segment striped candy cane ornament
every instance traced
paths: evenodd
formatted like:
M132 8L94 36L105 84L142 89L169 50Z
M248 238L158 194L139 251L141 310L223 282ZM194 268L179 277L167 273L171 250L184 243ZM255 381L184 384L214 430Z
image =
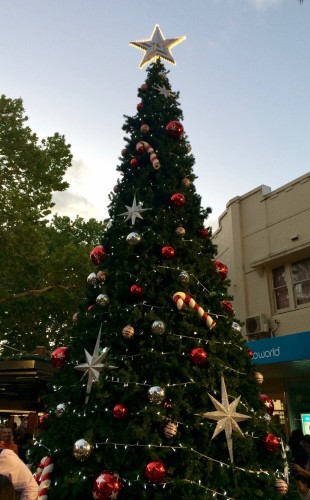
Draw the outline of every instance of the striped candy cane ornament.
M156 170L160 168L160 163L158 159L154 150L150 144L144 141L141 141L136 144L136 149L138 153L143 153L141 152L145 151L150 155L150 159L154 169Z
M183 292L178 292L173 295L173 300L179 310L187 306L194 309L202 320L210 330L215 327L216 323L206 311L200 306L196 302L190 295Z
M38 493L38 500L48 500L48 490L50 486L52 474L54 466L51 457L45 455L41 461L38 466L36 471L33 475L39 486Z

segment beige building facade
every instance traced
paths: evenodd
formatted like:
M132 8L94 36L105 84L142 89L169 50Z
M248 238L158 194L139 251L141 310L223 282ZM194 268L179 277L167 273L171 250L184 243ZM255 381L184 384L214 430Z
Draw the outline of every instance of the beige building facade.
M228 276L231 283L230 292L234 298L233 305L236 315L242 325L242 333L249 343L248 347L253 351L253 362L257 364L258 371L264 375L263 391L278 402L280 418L287 434L294 429L302 426L310 432L310 387L308 390L310 373L310 172L273 191L268 186L262 185L243 195L236 197L228 202L225 212L219 217L219 227L213 235L213 241L218 249L217 258L227 265L229 271ZM309 427L307 428L307 413L309 413Z

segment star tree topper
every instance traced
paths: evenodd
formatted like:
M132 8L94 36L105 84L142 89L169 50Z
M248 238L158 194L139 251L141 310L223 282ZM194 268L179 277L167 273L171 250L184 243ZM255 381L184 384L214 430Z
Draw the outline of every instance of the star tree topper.
M87 404L89 399L93 382L98 380L101 371L106 368L109 369L115 369L118 367L108 365L107 357L109 348L104 348L102 353L99 356L99 348L101 336L101 327L100 329L92 356L85 348L86 363L78 365L73 368L85 372L83 376L87 374L88 376L85 404Z
M211 439L217 436L221 431L225 430L226 439L228 447L231 462L233 463L232 431L235 431L244 436L237 422L240 422L248 419L252 417L237 412L235 411L239 403L241 396L237 398L231 403L229 404L225 383L223 375L221 378L221 393L222 403L216 400L210 393L209 396L217 411L203 413L200 416L218 421L215 430Z
M126 205L125 205L128 210L128 211L117 215L120 215L118 216L127 215L127 217L125 220L125 222L130 219L131 219L131 225L134 225L137 217L138 218L143 219L141 212L143 212L151 209L149 208L142 208L142 206L140 203L137 205L136 201L136 197L134 194L134 197L133 202L131 207Z
M129 44L146 52L140 63L139 67L142 68L146 64L150 62L154 59L161 58L174 65L175 63L170 49L185 40L187 38L184 36L176 38L165 39L162 33L158 24L156 24L152 34L151 39L132 42Z

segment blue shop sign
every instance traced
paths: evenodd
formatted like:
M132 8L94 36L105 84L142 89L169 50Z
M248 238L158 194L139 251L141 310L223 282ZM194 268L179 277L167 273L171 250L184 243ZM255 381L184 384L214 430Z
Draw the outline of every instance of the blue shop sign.
M299 360L310 359L310 331L299 333L255 341L247 342L247 347L253 351L253 363L258 364L267 364Z

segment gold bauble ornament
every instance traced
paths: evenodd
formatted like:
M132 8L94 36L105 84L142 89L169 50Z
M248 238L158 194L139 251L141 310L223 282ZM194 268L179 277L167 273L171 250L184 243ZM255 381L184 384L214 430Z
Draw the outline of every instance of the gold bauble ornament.
M264 379L263 375L259 372L255 372L254 374L254 378L255 380L258 384L262 384L264 380Z
M175 231L175 232L178 236L183 237L185 236L186 231L184 227L180 226L181 227L177 227Z
M165 427L164 426L164 431L165 437L170 439L174 437L177 433L177 425L174 423L170 421L170 423L169 421Z
M134 328L130 325L128 325L123 328L122 333L123 337L127 339L131 339L134 335Z
M191 180L188 178L183 178L181 182L184 187L189 187L191 183Z

